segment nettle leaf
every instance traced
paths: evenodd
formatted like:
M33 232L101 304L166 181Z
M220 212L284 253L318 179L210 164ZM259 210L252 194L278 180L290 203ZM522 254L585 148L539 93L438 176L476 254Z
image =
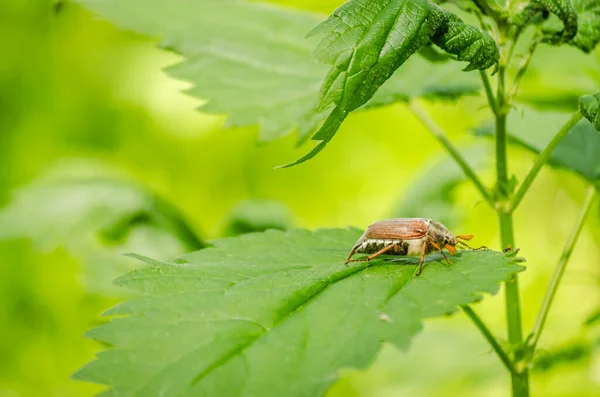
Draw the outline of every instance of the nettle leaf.
M563 29L557 32L553 31L547 32L543 40L551 44L558 44L569 41L574 38L577 33L578 27L578 15L570 0L533 0L532 3L537 4L547 11L557 16L563 24Z
M297 131L299 143L315 133L325 116L318 113L316 101L327 67L311 60L316 42L305 34L323 19L321 14L300 11L272 4L239 0L183 0L172 2L157 0L75 0L97 14L127 29L162 39L161 45L184 56L183 61L167 69L170 76L191 82L194 86L186 92L207 102L201 106L202 111L227 115L226 127L260 125L260 141L271 141ZM419 74L415 77L405 73L401 78L408 81L421 81L426 86L432 77L442 92L450 91L460 95L460 89L466 87L466 93L472 93L476 87L473 81L468 86L456 84L452 78L440 83L435 76ZM392 100L398 97L403 98L415 92L405 90L401 84L393 84L394 93L381 99ZM445 69L440 72L447 74L456 68ZM388 103L379 101L376 106ZM422 59L421 65L428 66Z
M554 23L551 21L544 25L548 26L544 30L543 41L553 45L557 45L571 41L577 33L578 29L578 14L570 0L533 0L525 6L522 12L511 17L510 22L515 25L520 29L531 23L535 23L544 22L550 13L556 15L561 23ZM559 26L562 22L562 28Z
M572 39L572 44L587 53L592 51L600 40L600 2L597 0L572 0L572 3L578 15L578 30L577 35Z
M485 69L497 62L499 55L497 45L491 37L477 28L466 25L456 16L425 0L351 0L340 7L331 16L312 31L311 35L326 34L316 50L316 56L320 61L334 65L327 76L321 90L318 110L325 112L327 119L311 140L320 141L306 156L286 166L296 165L312 158L322 150L333 137L349 113L367 103L384 83L416 52L428 46L433 42L449 53L457 56L457 60L470 62L465 70Z
M544 33L543 41L555 45L568 43L580 49L586 53L590 53L600 40L600 3L596 0L535 0L530 3L519 13L510 17L510 22L520 30L532 23L543 23ZM556 15L559 21L548 19L550 13Z
M314 133L314 100L326 68L309 60L315 43L305 39L306 32L321 20L320 15L266 4L239 0L179 0L175 2L159 0L76 0L94 12L124 28L162 39L161 45L183 55L186 59L166 71L176 78L192 82L194 86L186 92L208 101L202 108L206 112L228 115L226 126L235 127L259 124L261 141L269 141L291 133L300 124L301 134Z
M556 148L547 163L552 166L569 170L578 174L593 184L597 184L600 180L600 135L587 120L583 120L574 126ZM511 112L508 118L507 129L511 142L537 154L541 153L558 131L572 115L571 113L557 112L544 112L525 107L520 111ZM487 125L478 129L476 133L489 136L494 134L492 125Z
M316 50L316 58L322 62L334 65L327 76L321 89L318 111L327 111L327 119L311 140L321 141L306 156L286 166L293 166L310 159L320 152L333 137L342 123L351 111L357 109L371 99L381 85L413 54L430 43L430 38L443 22L444 14L436 7L432 7L428 0L352 0L341 6L331 16L312 31L311 35L326 34Z
M0 210L0 239L28 238L39 249L46 251L62 247L72 256L84 263L83 279L86 289L104 293L115 292L112 283L115 277L134 268L130 259L123 258L121 254L129 250L143 250L156 256L169 258L180 253L205 247L183 220L182 216L168 203L142 186L127 180L93 173L82 175L68 175L60 168L52 170L38 180L16 191L11 202ZM74 167L83 167L81 163L69 164Z
M89 337L108 343L112 348L99 354L98 359L80 370L74 378L110 385L104 395L135 396L320 396L337 378L339 369L345 367L363 368L372 362L385 340L406 349L414 335L421 331L423 319L453 313L458 306L478 301L483 293L496 294L501 282L523 269L512 256L492 251L462 251L452 258L452 265L448 266L439 255L430 255L422 276L414 277L417 258L397 257L394 262L382 259L343 266L344 260L351 246L361 234L360 230L329 229L314 231L295 229L287 232L270 231L214 241L214 247L189 254L168 263L138 257L152 266L131 273L117 280L118 284L138 292L142 297L119 304L105 314L117 317L88 333Z
M439 31L439 34L433 36L432 41L446 52L450 54L456 55L456 60L470 62L464 70L469 71L477 69L486 69L498 63L499 57L499 50L495 41L490 35L476 27L466 24L457 16L444 11L448 18L447 26Z

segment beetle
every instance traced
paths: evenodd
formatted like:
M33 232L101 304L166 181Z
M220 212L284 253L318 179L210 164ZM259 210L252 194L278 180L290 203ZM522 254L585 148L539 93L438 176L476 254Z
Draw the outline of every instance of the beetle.
M445 247L453 256L456 252L456 246L460 244L470 248L463 240L471 240L474 235L461 235L455 236L441 223L425 218L396 218L379 221L369 226L353 247L345 263L360 261L369 261L383 254L402 255L421 255L417 276L421 274L426 254L434 250L440 251L448 264L450 263L443 250ZM357 259L350 259L357 253L372 254L365 258Z

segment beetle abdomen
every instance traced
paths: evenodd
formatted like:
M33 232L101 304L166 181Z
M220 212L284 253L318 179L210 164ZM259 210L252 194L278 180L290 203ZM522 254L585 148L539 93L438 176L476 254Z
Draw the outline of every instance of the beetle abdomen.
M400 255L404 256L409 255L420 255L423 250L423 244L425 243L423 239L405 240L397 240L371 239L369 238L362 242L356 251L358 253L373 254L392 244L396 244L399 248L395 249L391 249L385 253L391 255ZM425 253L429 253L432 249L428 244L425 248Z
M357 248L357 252L360 253L372 254L377 252L386 247L392 244L396 244L399 248L396 250L391 250L387 252L387 254L398 255L408 255L409 245L408 241L396 240L372 239L367 239Z

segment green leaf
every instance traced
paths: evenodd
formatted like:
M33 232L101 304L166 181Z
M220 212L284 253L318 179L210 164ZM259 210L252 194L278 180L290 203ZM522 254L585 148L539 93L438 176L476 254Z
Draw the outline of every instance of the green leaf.
M455 204L455 190L468 179L462 170L450 156L446 155L426 169L405 191L399 204L390 217L424 217L436 220L451 228L460 225L460 221L465 214ZM488 145L476 145L463 151L463 156L475 170L482 169L491 155Z
M552 166L569 170L578 174L593 184L597 184L600 180L600 135L587 120L583 120L576 124L556 148L550 158L548 164ZM565 122L570 118L572 114L560 112L541 112L525 106L522 111L511 112L508 118L507 130L510 138L510 142L538 154L544 149ZM490 124L476 130L476 134L488 136L493 136L493 128Z
M579 103L579 108L584 117L590 121L596 130L600 131L600 93L597 93L593 95L585 95L580 98Z
M310 35L326 34L315 51L317 60L334 65L327 76L321 89L318 111L327 111L327 119L312 139L320 141L316 147L302 158L285 166L293 166L308 160L318 154L333 137L349 113L369 101L382 84L414 53L430 43L430 38L442 22L444 14L426 0L409 1L405 0L352 0L341 6L325 21L312 30Z
M447 16L448 24L432 37L432 41L441 48L447 52L456 56L458 61L466 61L470 63L463 69L469 71L477 69L486 69L493 65L497 64L499 57L499 50L494 40L490 35L476 27L466 24L458 17L448 12L444 11Z
M580 49L586 53L590 53L600 40L600 3L596 0L535 0L530 3L520 12L510 17L509 21L520 31L526 26L532 23L545 23L543 41L555 45L568 43ZM547 19L547 13L555 14L561 22Z
M127 29L161 39L161 45L182 55L185 60L166 70L173 77L191 82L193 86L186 92L207 102L200 108L207 112L227 115L226 127L260 125L260 141L271 141L297 131L299 143L313 135L325 117L316 111L316 101L327 67L311 61L311 55L316 44L314 40L305 38L307 32L322 20L322 15L264 3L239 0L185 0L173 1L151 0L75 0L97 14ZM449 78L440 89L459 93L459 87ZM397 92L385 99L408 96L401 84L395 84ZM420 81L408 75L403 75L409 81ZM468 93L473 92L473 86L468 86ZM427 79L422 83L427 86Z
M597 0L572 0L573 5L578 15L578 31L576 36L572 40L572 44L587 53L592 51L600 40L600 2Z
M456 16L425 0L351 0L340 7L328 19L313 30L310 35L326 34L316 50L316 56L320 61L334 65L327 76L321 90L318 110L326 113L327 119L312 139L320 142L307 155L285 166L297 165L312 158L322 150L333 137L349 113L367 103L384 83L415 53L433 42L449 53L457 56L457 60L470 62L464 70L484 69L496 63L499 57L498 48L490 36L474 27L466 25Z
M301 125L300 135L314 132L316 120L313 113L315 97L326 69L321 65L309 61L315 44L305 39L306 32L320 20L320 15L266 4L237 0L180 0L176 2L157 0L76 0L94 12L124 28L162 39L161 45L183 55L186 60L166 70L174 77L192 82L194 86L188 90L188 94L208 100L201 108L209 113L228 114L227 126L243 126L259 124L261 141L269 141L291 133L297 126Z
M357 230L327 229L313 232L297 229L286 232L271 231L215 241L215 246L181 257L170 263L139 257L152 266L131 273L119 279L117 284L140 292L141 297L121 304L106 313L115 317L111 321L89 332L88 336L110 344L112 348L99 354L98 359L74 374L77 379L107 384L109 388L104 395L135 396L319 396L337 380L339 368L350 367L363 368L372 362L385 340L405 349L421 329L423 319L455 312L458 306L480 300L482 293L496 293L501 282L522 269L511 256L491 251L462 251L452 258L452 266L445 264L439 254L429 256L422 276L413 277L418 258L393 257L343 266L344 258L362 231Z
M556 45L568 42L574 38L578 30L578 15L570 0L533 0L531 3L532 6L537 7L544 12L548 12L557 16L563 24L563 28L559 31L555 29L547 30L543 38L544 41L551 44Z
M0 239L28 238L40 249L46 251L65 246L69 254L79 259L84 266L83 276L86 289L104 293L115 292L111 282L120 274L133 269L132 262L120 256L128 250L143 250L156 256L169 258L180 253L205 247L183 220L182 216L168 203L139 185L94 168L72 175L68 169L83 169L87 164L71 163L64 169L59 167L50 171L39 179L17 191L9 205L0 210Z

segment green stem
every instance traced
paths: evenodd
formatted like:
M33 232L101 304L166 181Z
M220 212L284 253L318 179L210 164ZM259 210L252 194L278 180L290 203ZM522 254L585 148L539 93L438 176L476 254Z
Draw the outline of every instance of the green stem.
M532 339L530 345L531 351L534 351L539 341L551 305L569 260L582 229L585 220L592 206L592 204L598 195L598 193L594 186L590 186L581 211L574 228L570 236L565 245L564 249L549 285L537 318L536 323L532 332Z
M525 178L511 202L510 211L514 211L520 203L543 166L549 159L554 150L571 129L580 121L583 115L577 110L558 132L547 146L539 155L534 165Z
M495 117L498 113L497 105L488 76L487 77L486 71L482 70L479 70L480 74L484 87L487 99L491 109Z
M492 334L485 324L477 314L468 305L460 306L465 313L473 322L497 354L500 359L504 364L507 369L512 373L516 372L513 364L511 360L506 352L499 343L498 341Z
M409 108L415 116L437 139L445 148L453 159L455 160L465 174L473 183L479 191L484 199L493 207L494 203L492 198L489 192L482 183L474 171L459 152L450 141L445 133L430 117L425 111L414 102L409 102Z
M498 203L496 207L499 221L502 247L514 247L514 236L512 216L507 205L509 196L508 185L507 142L506 122L508 109L506 102L505 80L506 68L502 62L499 67L498 75L497 96L498 113L496 117L496 162ZM523 342L522 333L518 277L514 274L505 284L505 295L508 335L508 339L513 349L517 349ZM529 397L528 367L519 365L520 357L515 357L517 372L511 373L512 389L513 397Z
M505 75L506 71L504 66L499 66L498 76L497 97L497 106L498 112L496 115L495 123L496 139L496 166L499 198L506 199L509 193L507 189L508 183L507 158L507 139L506 130L507 112L505 100Z

